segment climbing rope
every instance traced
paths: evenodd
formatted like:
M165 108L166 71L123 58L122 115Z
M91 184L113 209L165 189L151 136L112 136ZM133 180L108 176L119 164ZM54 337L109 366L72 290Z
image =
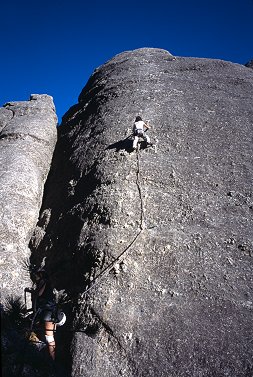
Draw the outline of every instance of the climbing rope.
M82 293L82 297L83 296L98 284L98 280L100 280L108 274L112 269L115 265L116 263L120 263L128 250L132 247L137 240L144 229L144 210L142 194L141 186L140 181L140 172L141 174L140 167L140 143L138 143L138 146L136 152L137 160L136 181L137 188L139 193L140 201L141 212L140 219L140 230L127 247L103 270L92 280L91 285Z
M136 154L137 156L137 171L136 176L137 176L136 180L136 184L138 189L140 199L141 207L141 212L140 225L140 229L143 230L144 228L144 211L143 202L141 186L140 181L140 143L138 143L137 148Z
M136 153L136 162L137 166L136 171L136 183L139 195L140 201L140 228L138 232L132 240L118 256L105 268L90 282L90 286L86 288L84 292L80 295L83 297L93 288L99 283L101 279L105 277L112 269L116 263L120 263L122 261L126 254L136 242L139 237L143 231L145 227L144 218L144 207L142 191L141 186L141 168L140 147L140 143L138 143ZM41 347L47 344L40 341L36 336L33 332L33 330L37 316L39 313L39 308L34 314L32 318L31 324L29 330L30 335L29 339L34 343ZM85 330L69 329L64 330L75 333L80 332L86 332ZM34 334L36 337L32 340L30 337ZM53 333L57 332L55 328L51 330Z
M83 296L94 287L98 283L98 279L101 280L106 274L110 272L113 267L114 267L116 263L120 263L123 258L123 257L125 254L131 247L136 241L142 231L142 228L128 246L122 251L118 257L117 257L103 270L92 280L91 285L91 286L86 289L82 294L82 296Z
M135 243L144 229L144 209L142 193L140 179L141 172L140 165L140 143L138 143L138 146L136 152L136 161L137 165L136 174L136 183L139 195L140 201L140 228L139 232L135 235L133 239L123 251L105 268L90 282L90 286L86 288L82 293L81 295L82 297L87 294L90 290L96 286L100 280L106 276L112 269L115 265L116 263L120 263L124 257L125 255L129 250ZM31 330L33 328L35 319L36 318L38 313L36 312L33 318L31 326Z

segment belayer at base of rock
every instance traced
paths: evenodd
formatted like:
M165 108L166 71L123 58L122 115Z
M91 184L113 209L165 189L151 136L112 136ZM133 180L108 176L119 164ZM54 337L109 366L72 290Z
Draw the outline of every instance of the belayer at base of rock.
M37 268L32 265L31 274L31 279L33 282L33 288L26 288L25 291L31 293L32 300L31 329L32 332L34 326L42 323L44 326L44 335L43 337L48 346L49 355L55 361L56 345L54 336L56 331L57 326L61 326L66 322L66 317L62 310L58 306L55 300L55 296L48 276L44 268L41 267ZM36 341L40 346L39 340L34 334ZM34 341L32 337L28 339Z

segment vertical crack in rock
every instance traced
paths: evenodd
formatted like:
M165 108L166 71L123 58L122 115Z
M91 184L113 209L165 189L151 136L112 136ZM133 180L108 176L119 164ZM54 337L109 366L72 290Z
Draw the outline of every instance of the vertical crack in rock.
M137 162L136 179L136 183L139 195L140 201L140 231L135 235L133 239L124 249L109 265L104 268L104 263L101 265L102 271L90 281L91 285L87 288L85 290L82 294L82 296L90 291L95 285L99 284L99 281L103 278L112 270L116 263L121 263L124 258L129 250L129 249L133 247L134 243L135 243L142 232L145 226L144 219L144 208L141 188L140 179L140 165L139 148L136 154Z
M19 297L23 300L23 289L30 282L28 274L22 269L22 265L30 256L30 251L28 247L28 243L36 224L41 204L45 180L49 171L56 140L56 128L57 120L52 97L45 95L32 95L30 101L7 103L5 107L0 109L0 122L3 126L0 136L0 189L1 197L0 201L1 209L0 243L1 253L1 294L3 300L11 295Z
M137 155L137 169L136 176L137 174L136 182L139 194L140 200L140 210L141 214L140 219L140 229L143 230L145 225L144 210L142 194L140 180L140 157L139 152L140 154L139 148L138 146Z
M48 363L41 359L42 353L38 352L28 340L27 332L31 325L25 308L24 287L31 287L31 282L27 266L31 253L28 245L37 223L43 195L45 182L50 168L57 137L57 118L52 97L47 95L32 95L29 101L7 103L4 108L0 108L0 258L1 314L1 327L2 375L15 376L34 375L41 377L47 374ZM28 307L31 308L31 302L28 302Z

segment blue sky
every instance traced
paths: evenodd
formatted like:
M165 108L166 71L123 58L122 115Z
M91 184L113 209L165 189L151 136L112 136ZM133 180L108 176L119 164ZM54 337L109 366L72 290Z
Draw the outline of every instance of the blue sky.
M1 13L0 33L1 39L0 80L1 87L0 98L0 106L9 101L26 101L32 93L48 94L53 96L56 107L59 123L63 114L77 101L78 96L94 69L104 63L118 53L142 47L154 47L166 49L176 56L185 56L221 59L241 64L245 64L253 58L253 0L145 0L94 0L90 1L82 0L41 0L14 0L2 2L0 7Z

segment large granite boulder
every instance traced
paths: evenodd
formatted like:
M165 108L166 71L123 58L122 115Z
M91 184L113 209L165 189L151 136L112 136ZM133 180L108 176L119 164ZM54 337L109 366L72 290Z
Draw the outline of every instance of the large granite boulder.
M70 374L76 377L205 376L251 376L253 372L253 332L252 325L253 303L252 261L253 245L252 225L253 209L252 189L253 167L252 163L253 83L252 71L244 66L219 60L175 57L165 50L145 48L119 54L96 70L81 93L78 102L64 116L51 173L47 183L45 196L39 222L31 241L32 257L38 264L45 256L56 287L67 291L72 300L66 330L76 329L69 344L65 343L65 355L71 353ZM154 146L146 148L141 144L137 152L131 149L132 126L137 114L149 121L152 128L149 133Z
M29 273L23 267L30 256L29 242L37 222L42 201L44 186L50 167L53 153L56 142L57 132L56 127L57 119L52 97L45 95L32 95L29 101L7 103L0 111L0 206L1 210L0 235L0 274L1 294L3 301L11 296L23 299L25 286L30 285Z

